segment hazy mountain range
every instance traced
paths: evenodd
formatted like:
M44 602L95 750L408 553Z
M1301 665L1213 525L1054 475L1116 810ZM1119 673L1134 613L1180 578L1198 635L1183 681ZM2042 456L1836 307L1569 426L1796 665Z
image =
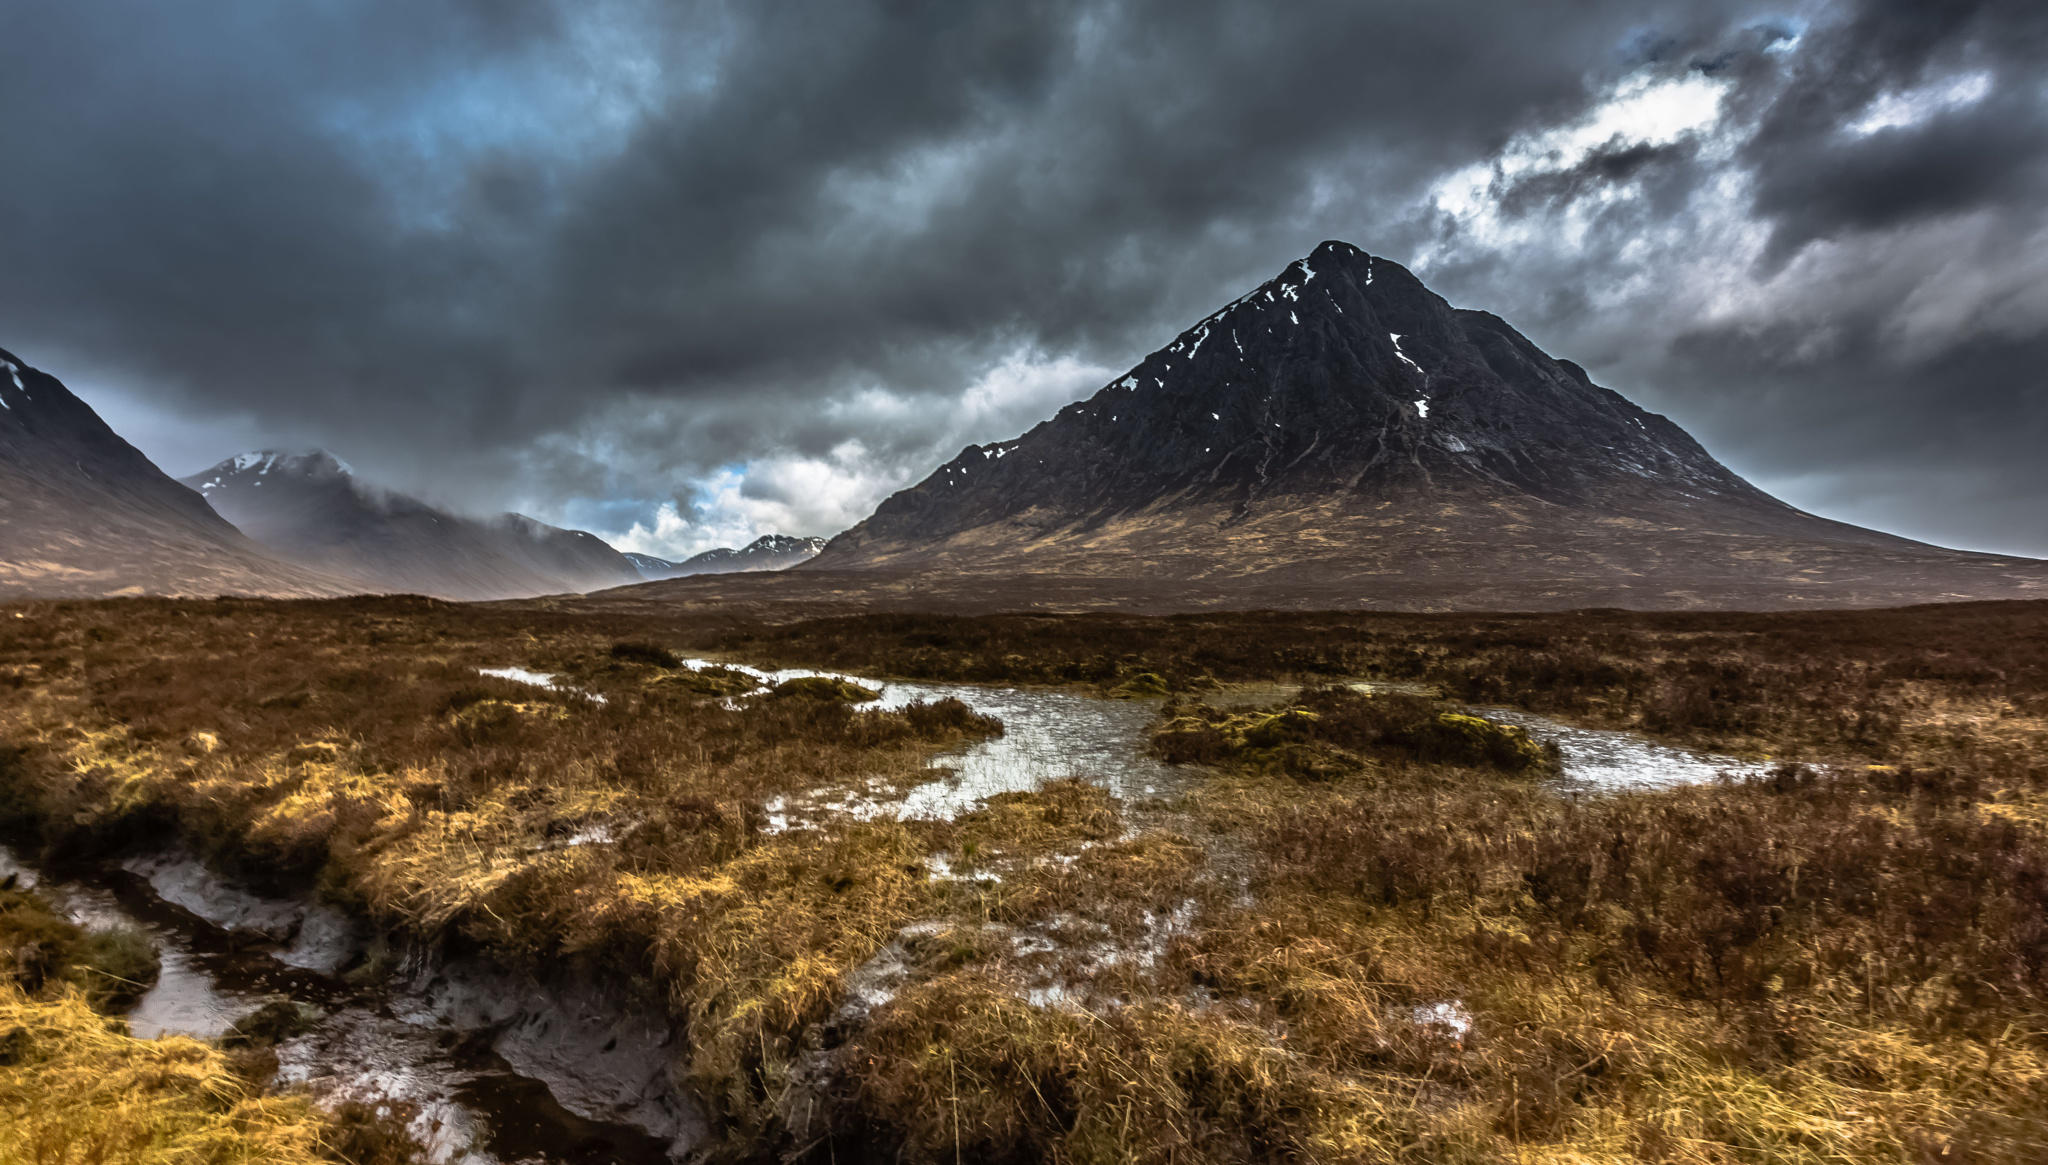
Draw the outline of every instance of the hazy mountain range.
M639 600L732 586L785 594L891 592L907 603L1146 605L1493 607L1627 606L1648 608L1890 603L2048 594L2048 563L1950 550L1813 516L1769 496L1719 463L1680 427L1593 383L1579 366L1547 355L1496 315L1451 307L1400 265L1332 241L1190 328L1099 391L1012 440L971 447L831 541L778 535L679 561L619 552L597 537L515 514L466 518L363 481L327 452L241 454L178 483L167 478L55 380L0 352L0 594L407 591L468 600L582 592L653 581ZM790 569L774 583L690 581L686 576Z
M629 555L646 579L654 580L703 574L721 574L747 571L787 569L816 557L827 543L825 538L772 534L763 536L741 548L714 548L678 562L674 562L645 555Z
M620 553L594 534L562 529L513 512L482 519L460 515L361 480L345 462L324 451L241 453L179 482L161 471L56 379L0 349L0 596L79 597L126 594L257 594L305 597L367 592L418 593L453 599L495 599L596 590L704 571L778 569L814 555L824 540L769 535L741 550L719 548L680 563Z
M360 480L346 463L321 450L296 453L264 451L242 454L181 480L241 531L289 561L362 583L365 589L463 599L515 597L596 589L641 581L643 577L631 561L593 534L561 529L512 512L482 519L459 516L399 493L379 489Z

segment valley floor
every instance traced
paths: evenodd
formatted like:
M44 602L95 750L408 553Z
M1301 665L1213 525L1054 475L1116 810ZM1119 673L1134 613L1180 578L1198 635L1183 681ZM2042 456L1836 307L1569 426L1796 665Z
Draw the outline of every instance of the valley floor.
M673 1024L672 1073L710 1127L678 1150L736 1160L2029 1162L2048 1150L2048 603L1776 614L844 616L773 622L734 608L476 606L392 599L299 602L130 600L0 607L0 838L52 868L178 847L257 894L322 900L372 935L345 970L352 984L397 981L425 961L481 963L535 980L600 982ZM270 1080L290 1030L227 1047L125 1036L119 1016L153 971L130 939L80 933L32 894L10 891L0 919L0 1160L198 1160L427 1158L400 1111L328 1111ZM929 766L961 767L1025 730L947 696L969 684L1101 698L1132 730L1125 758L1031 741L1041 778L975 799ZM1740 759L1740 779L1609 791L1572 783L1561 759L1492 706ZM823 668L858 682L761 670Z

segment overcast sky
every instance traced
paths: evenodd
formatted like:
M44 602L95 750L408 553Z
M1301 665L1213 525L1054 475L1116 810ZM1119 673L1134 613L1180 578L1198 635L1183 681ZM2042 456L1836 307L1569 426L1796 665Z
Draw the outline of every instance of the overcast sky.
M9 0L0 50L0 345L62 378L173 474L254 446L327 446L370 477L467 509L518 509L655 553L680 554L765 533L834 534L968 443L1008 437L1097 387L1189 324L1331 237L1407 264L1455 304L1490 309L1609 386L1679 421L1736 470L1807 509L1951 545L2048 555L2048 9L2040 0L1801 3L1425 0L701 3L666 0L190 0Z

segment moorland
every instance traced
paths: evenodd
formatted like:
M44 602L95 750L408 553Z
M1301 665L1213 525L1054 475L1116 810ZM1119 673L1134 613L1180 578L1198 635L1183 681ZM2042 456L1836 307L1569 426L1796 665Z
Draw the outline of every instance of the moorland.
M404 951L613 982L675 1025L675 1077L711 1118L698 1154L726 1160L2030 1162L2048 1148L2048 603L1760 614L860 615L769 621L757 613L389 600L26 602L0 610L0 839L54 871L175 845L239 885L338 906L374 934L347 973L363 982L408 973ZM125 1035L120 1013L153 972L131 935L83 932L31 892L9 889L0 916L0 1160L404 1160L417 1155L400 1113L325 1109L270 1081L262 1049ZM1148 793L1112 794L1108 773L1075 772L933 817L891 812L952 757L1010 729L960 700L872 701L890 679L1069 691L1131 704L1147 722L1130 754L1178 774ZM1698 784L1587 791L1560 779L1558 752L1485 713L1496 705L1743 759L1749 776ZM783 681L724 664L831 669L854 681ZM481 672L507 667L554 676L548 686ZM793 822L775 808L804 799L825 809Z

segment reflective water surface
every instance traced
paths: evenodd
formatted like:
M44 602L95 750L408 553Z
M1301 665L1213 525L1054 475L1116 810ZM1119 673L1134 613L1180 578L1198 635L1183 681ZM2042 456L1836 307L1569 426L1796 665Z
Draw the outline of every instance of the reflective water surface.
M765 670L704 660L688 660L690 668L723 667L747 674L770 686L790 679L817 676L848 680L880 693L880 699L859 706L887 710L918 702L959 699L977 712L1002 720L1004 733L932 760L933 778L893 800L863 789L849 799L813 802L816 809L860 817L891 816L901 819L951 819L998 793L1030 791L1059 778L1079 778L1101 785L1120 798L1138 801L1181 783L1185 778L1174 768L1145 754L1144 745L1159 708L1159 700L1115 700L1064 690L874 680L848 674L801 669ZM790 804L770 805L771 817L790 814Z
M1739 778L1769 774L1774 762L1744 760L1665 745L1628 732L1579 728L1531 713L1509 708L1486 707L1473 710L1491 719L1525 728L1536 741L1557 744L1563 760L1560 785L1587 791L1619 791L1711 782L1723 775Z

